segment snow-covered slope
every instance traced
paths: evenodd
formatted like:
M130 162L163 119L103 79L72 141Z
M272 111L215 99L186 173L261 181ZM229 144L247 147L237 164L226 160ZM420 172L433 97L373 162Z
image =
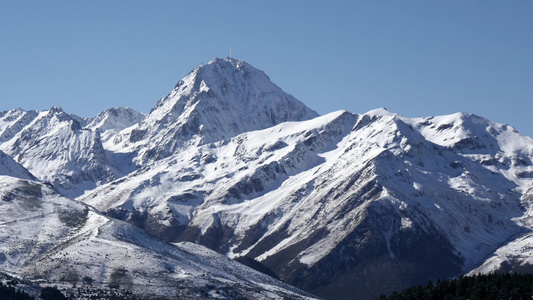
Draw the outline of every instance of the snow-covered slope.
M312 297L277 280L239 264L221 255L195 244L181 243L173 245L159 240L126 223L108 218L88 206L59 196L49 187L40 183L6 176L0 176L0 268L5 272L49 285L56 285L68 287L85 283L94 287L127 289L141 295L154 295L170 297L228 299L238 297L261 299L280 299L285 297L293 299L311 299Z
M529 233L513 240L499 248L486 260L484 261L482 265L469 272L468 275L484 274L505 272L508 273L533 273L533 233Z
M303 104L277 87L263 72L242 61L230 58L224 59L217 58L207 64L197 67L183 78L168 95L161 99L147 117L136 126L125 130L120 136L113 140L113 144L105 145L110 149L129 149L138 153L137 163L142 165L147 162L167 157L183 147L190 145L198 145L227 139L244 132L270 127L286 121L298 121L316 117L317 113L308 108Z
M35 177L26 169L22 166L16 162L9 156L4 153L5 152L0 151L0 175L4 175L18 178L23 179L35 180Z
M95 187L110 180L123 175L109 163L98 132L84 128L80 118L68 114L56 107L47 111L39 112L36 117L19 130L13 137L0 145L0 149L26 168L40 180L52 183L63 195L74 196L80 195L84 191Z
M112 215L129 221L151 233L170 240L187 240L199 243L235 258L251 257L273 270L283 279L324 296L345 297L356 291L369 296L438 278L462 274L478 264L501 244L529 229L514 219L524 215L521 200L525 186L531 184L533 141L517 133L509 126L497 124L473 115L461 114L433 118L407 119L380 109L360 116L341 111L307 121L284 123L264 130L249 132L225 141L198 146L191 145L179 154L157 162L122 179L96 189L81 199ZM339 285L350 276L358 277L365 273L365 280L352 283L352 289L339 289Z
M481 265L470 272L469 275L483 273L506 272L529 273L533 273L533 233L531 232L533 228L533 185L532 183L533 173L530 168L529 171L524 171L514 172L520 177L529 177L529 187L526 183L521 187L524 192L520 203L526 212L519 218L515 219L517 223L525 228L529 229L528 232L515 238L504 244L490 255Z

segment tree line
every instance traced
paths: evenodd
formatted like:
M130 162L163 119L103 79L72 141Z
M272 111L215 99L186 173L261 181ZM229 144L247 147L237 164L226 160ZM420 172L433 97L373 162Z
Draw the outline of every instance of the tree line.
M432 282L430 280L426 286L417 286L411 287L401 292L394 292L388 296L383 295L378 298L380 300L405 300L409 299L432 300L467 300L465 299L476 300L525 299L533 299L533 274L507 274L490 274L470 276L463 276L457 279Z

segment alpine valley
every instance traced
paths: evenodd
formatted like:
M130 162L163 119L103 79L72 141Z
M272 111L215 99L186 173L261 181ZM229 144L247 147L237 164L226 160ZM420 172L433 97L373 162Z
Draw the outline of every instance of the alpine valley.
M522 135L509 126L466 113L422 118L406 118L380 108L363 114L340 111L321 116L271 82L267 75L239 59L217 59L193 69L146 115L129 108L109 109L92 118L80 118L55 107L47 111L26 111L19 109L0 113L0 271L42 285L56 285L66 291L74 286L108 290L127 290L141 297L244 299L369 299L433 280L447 279L469 274L500 272L533 272L533 139Z

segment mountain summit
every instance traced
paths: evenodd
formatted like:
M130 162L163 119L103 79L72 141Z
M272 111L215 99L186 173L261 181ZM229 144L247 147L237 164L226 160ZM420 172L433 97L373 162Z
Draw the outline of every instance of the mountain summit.
M160 100L147 117L136 126L126 131L115 141L138 153L138 163L143 164L148 161L167 157L183 146L205 144L230 138L245 132L267 128L288 121L300 121L315 118L318 114L271 82L265 73L240 60L230 58L224 59L217 58L207 64L195 68L181 80L169 94Z

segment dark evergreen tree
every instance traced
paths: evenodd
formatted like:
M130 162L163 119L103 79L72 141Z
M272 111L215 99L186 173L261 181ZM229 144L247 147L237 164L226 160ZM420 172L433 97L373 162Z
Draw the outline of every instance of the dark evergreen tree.
M46 287L42 289L40 296L41 299L46 300L64 300L68 299L56 288L52 287Z
M0 281L0 299L4 300L33 300L33 298L28 294L15 288L10 286L6 286L2 283Z
M526 299L533 299L533 274L489 274L487 275L465 276L453 280L443 281L440 280L435 283L430 281L425 287L419 286L409 288L401 292L394 292L389 296L381 295L379 300L429 299L436 300L444 299L447 300L464 300L469 299L473 300Z

